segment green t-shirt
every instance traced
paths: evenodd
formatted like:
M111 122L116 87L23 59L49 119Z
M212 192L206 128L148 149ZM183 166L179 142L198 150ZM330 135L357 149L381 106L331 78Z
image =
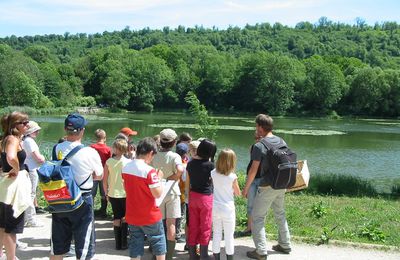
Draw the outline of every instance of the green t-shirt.
M125 198L126 196L122 176L122 171L123 167L131 160L123 156L118 160L113 158L109 158L106 162L106 165L108 168L109 173L108 178L108 196L114 198Z

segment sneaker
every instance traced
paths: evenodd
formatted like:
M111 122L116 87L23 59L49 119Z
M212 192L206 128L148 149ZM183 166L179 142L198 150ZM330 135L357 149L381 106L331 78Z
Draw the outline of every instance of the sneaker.
M30 227L34 228L37 227L43 227L44 225L43 223L38 220L33 220L35 221L30 221L26 223L25 224L24 226L29 228Z
M19 249L23 250L28 248L28 244L20 241L17 239L16 243L16 247Z
M283 253L284 254L289 254L291 252L291 248L284 248L278 244L273 246L272 245L272 250Z
M179 243L186 243L186 239L182 236L180 237L176 240L178 244Z
M265 260L267 259L267 255L262 255L258 254L256 250L252 251L248 251L246 254L248 258L260 260Z
M74 257L75 255L75 248L72 244L70 247L70 249L65 255L64 253L64 257Z

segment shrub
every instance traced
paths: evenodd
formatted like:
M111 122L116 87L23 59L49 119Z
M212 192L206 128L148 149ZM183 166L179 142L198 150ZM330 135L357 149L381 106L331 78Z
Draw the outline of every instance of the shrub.
M315 217L316 218L321 218L327 215L328 211L326 206L324 206L322 201L319 201L319 202L313 205L311 209L311 215Z
M375 242L379 241L381 242L385 242L386 236L381 229L380 229L378 223L368 222L362 226L360 231L359 234L360 237L365 237L370 240Z

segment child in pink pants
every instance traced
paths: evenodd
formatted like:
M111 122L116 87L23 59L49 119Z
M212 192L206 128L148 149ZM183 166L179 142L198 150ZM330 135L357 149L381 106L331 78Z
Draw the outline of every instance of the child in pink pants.
M196 259L196 245L200 243L200 257L206 259L208 258L208 246L211 236L213 197L213 188L211 176L211 172L214 168L214 164L213 162L216 151L216 144L205 138L199 145L197 149L197 157L192 159L187 166L187 180L190 184L189 203L189 231L190 229L188 240L190 259Z

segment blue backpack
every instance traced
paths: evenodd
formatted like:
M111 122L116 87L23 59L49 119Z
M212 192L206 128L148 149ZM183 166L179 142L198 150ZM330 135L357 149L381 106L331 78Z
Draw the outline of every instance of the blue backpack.
M82 148L85 146L79 145L71 150L65 157L63 160L58 160L54 157L55 151L55 146L53 150L53 161L46 161L37 171L39 178L39 186L43 192L45 199L49 205L49 211L52 213L70 212L80 207L83 202L81 189L80 187L89 180L90 176L83 182L78 185L75 180L73 171L68 160Z

